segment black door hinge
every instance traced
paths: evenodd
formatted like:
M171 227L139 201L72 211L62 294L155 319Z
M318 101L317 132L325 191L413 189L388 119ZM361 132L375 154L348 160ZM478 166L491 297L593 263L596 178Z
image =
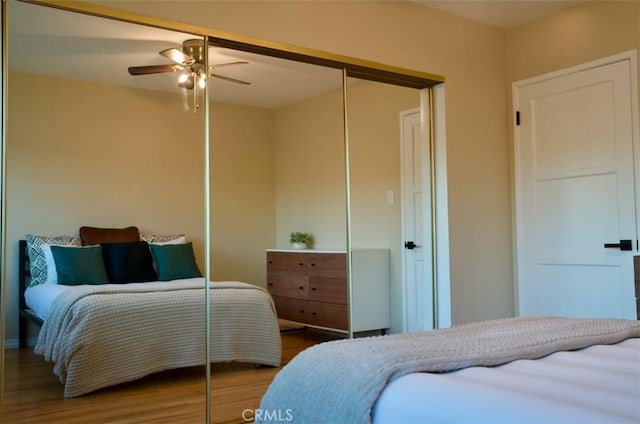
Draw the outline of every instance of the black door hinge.
M516 125L519 126L520 124L520 112L518 111L516 111Z

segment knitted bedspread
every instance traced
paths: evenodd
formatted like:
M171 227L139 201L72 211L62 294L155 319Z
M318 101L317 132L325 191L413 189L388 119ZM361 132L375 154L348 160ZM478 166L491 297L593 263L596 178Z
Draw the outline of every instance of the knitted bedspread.
M597 344L614 344L627 338L640 337L640 322L614 319L586 319L547 317L520 317L471 323L440 330L327 342L312 347L300 353L278 373L266 393L256 414L256 422L277 422L285 419L289 422L298 423L347 424L370 423L372 407L385 386L394 379L415 372L447 372L473 366L494 366L520 359L537 359L558 351L576 350Z
M137 379L158 371L205 364L205 301L204 278L137 284L112 284L93 286L77 286L58 295L53 301L50 313L41 329L35 351L54 363L54 372L65 385L64 397L79 396L101 388ZM263 288L241 282L211 282L211 362L234 361L279 366L281 358L281 342L278 324L272 299Z

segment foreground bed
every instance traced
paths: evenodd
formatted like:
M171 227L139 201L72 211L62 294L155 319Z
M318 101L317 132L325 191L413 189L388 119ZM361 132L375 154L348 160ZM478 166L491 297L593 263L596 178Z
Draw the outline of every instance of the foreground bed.
M34 351L54 363L54 372L64 384L64 396L68 398L83 395L98 389L133 380L164 370L205 364L205 280L199 277L174 280L124 284L72 285L45 283L27 288L24 293L25 307L29 314L43 323ZM235 361L279 367L281 358L281 340L273 301L266 290L251 284L230 281L210 283L211 327L211 362ZM22 263L23 269L28 269L28 265Z
M552 423L580 422L637 423L640 419L640 322L624 320L596 320L538 317L499 320L468 324L430 332L394 335L324 343L304 351L279 372L263 398L256 422L275 422L284 416L297 423L401 423L414 422L511 423L515 422Z
M385 387L372 410L373 423L417 423L428 422L481 423L636 423L640 422L640 339L634 338L612 345L596 345L577 351L555 353L537 360L519 360L496 367L473 367L445 374L427 373L414 373L398 378Z

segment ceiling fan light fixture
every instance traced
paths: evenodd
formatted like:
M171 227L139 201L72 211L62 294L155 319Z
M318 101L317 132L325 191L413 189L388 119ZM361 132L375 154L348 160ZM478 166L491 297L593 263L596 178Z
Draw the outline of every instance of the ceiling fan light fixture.
M198 98L200 89L205 91L209 72L218 67L247 64L250 62L242 61L231 62L208 66L208 70L204 65L205 42L201 39L188 39L183 42L182 50L175 48L171 48L160 51L159 54L173 61L173 64L142 66L129 67L128 70L131 75L141 75L174 72L180 72L177 85L184 90L193 90L192 96L193 100L193 109L194 113L199 109ZM239 84L246 85L250 84L249 82L217 74L211 73L210 76L220 79Z

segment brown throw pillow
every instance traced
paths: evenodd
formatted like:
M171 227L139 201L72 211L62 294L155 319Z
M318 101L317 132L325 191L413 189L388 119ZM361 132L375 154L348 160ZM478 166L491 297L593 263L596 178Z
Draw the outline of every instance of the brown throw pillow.
M123 228L103 228L82 226L79 231L80 236L83 246L103 244L106 243L116 243L135 242L140 240L140 237L138 228L134 226Z

